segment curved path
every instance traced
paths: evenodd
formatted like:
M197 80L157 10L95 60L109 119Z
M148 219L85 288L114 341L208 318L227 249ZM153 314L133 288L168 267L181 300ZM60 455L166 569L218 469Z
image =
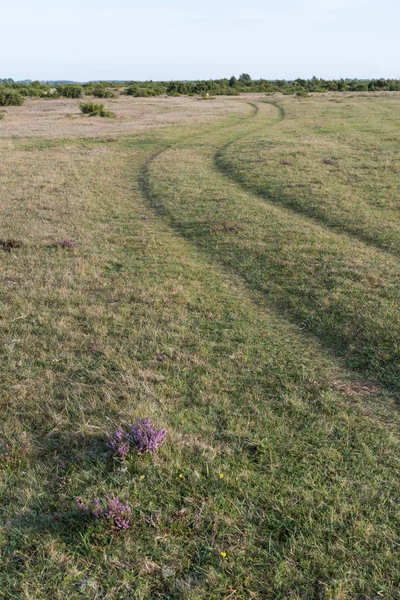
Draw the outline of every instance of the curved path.
M154 154L144 167L141 178L142 189L151 205L160 214L167 216L171 226L205 252L212 260L230 271L264 294L269 304L304 331L311 332L323 346L345 360L348 366L392 389L400 390L399 366L400 350L400 321L393 309L400 296L400 277L397 259L346 233L341 233L309 217L253 194L221 174L215 167L215 156L220 150L222 141L226 145L250 134L258 125L255 112L245 122L204 132L196 137L188 136ZM277 118L268 111L262 122L273 124ZM236 129L239 125L243 128L238 137ZM209 234L214 229L219 235Z
M338 208L336 213L327 213L323 202L315 204L306 203L294 195L289 195L282 191L278 192L270 189L268 180L263 183L254 182L242 175L228 155L227 150L255 133L252 129L251 131L240 136L222 145L215 153L214 159L215 167L225 176L231 179L245 190L257 195L266 201L281 205L314 221L342 235L346 234L388 253L400 259L400 223L395 216L388 218L382 210L374 209L366 202L358 201L358 211L353 211L350 218L347 210ZM279 118L275 123L279 124L285 117L287 112L275 102L266 102L279 110ZM367 220L367 212L374 215ZM251 162L260 162L256 158ZM261 127L257 133L263 132Z

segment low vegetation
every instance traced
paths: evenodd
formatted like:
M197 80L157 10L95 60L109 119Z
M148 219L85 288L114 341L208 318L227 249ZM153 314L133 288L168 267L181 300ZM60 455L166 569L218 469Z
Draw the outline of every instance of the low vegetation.
M79 104L81 113L90 116L110 117L114 117L115 114L105 109L104 104L100 103L95 103L91 101L86 102L82 102Z
M20 106L23 104L24 100L23 96L20 94L11 90L5 89L0 89L0 106Z
M23 96L50 98L64 97L71 98L79 98L85 95L100 98L111 98L120 93L135 97L150 97L166 95L171 96L190 95L239 95L243 93L264 93L271 94L280 93L306 98L311 93L342 92L386 92L400 91L400 80L388 79L350 79L326 80L314 77L312 79L278 80L259 79L253 80L249 74L243 73L238 78L234 76L217 80L175 81L156 82L152 81L111 82L111 81L79 83L65 82L15 82L11 79L0 80L0 87L16 91Z
M0 599L138 600L157 599L335 599L397 598L400 593L398 439L399 279L396 220L398 161L394 132L400 101L397 94L358 96L338 94L306 98L285 96L224 99L241 104L243 111L197 126L188 124L105 140L105 136L50 140L6 138L0 140L0 251L0 399L2 410L0 441Z

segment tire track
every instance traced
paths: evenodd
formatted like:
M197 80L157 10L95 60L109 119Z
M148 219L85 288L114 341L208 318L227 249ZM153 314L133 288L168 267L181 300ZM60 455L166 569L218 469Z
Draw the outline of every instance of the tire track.
M168 208L167 204L162 199L162 194L155 192L152 180L152 166L168 149L164 149L152 157L147 164L142 175L142 190L150 206L159 216L168 217L170 226L181 236L188 239L209 256L211 255L214 262L235 277L239 277L248 290L256 290L270 298L268 304L274 311L287 321L298 326L303 320L302 312L311 310L316 320L311 322L305 333L313 335L315 340L340 358L345 357L348 365L357 372L372 375L384 385L388 385L389 389L397 388L399 384L395 369L396 356L392 356L386 366L387 374L381 373L379 365L381 361L377 344L377 339L371 339L368 343L376 346L376 357L370 360L363 356L363 352L354 355L350 349L352 338L342 332L343 320L346 314L352 328L357 327L356 339L360 334L359 344L364 339L363 332L364 326L368 329L371 319L367 315L367 320L364 324L364 315L360 314L350 306L346 307L332 298L334 302L333 308L340 316L340 323L332 328L329 324L330 316L326 311L318 308L318 303L323 300L325 292L329 297L331 287L325 288L324 275L320 274L315 288L314 281L310 281L309 295L316 293L316 298L307 309L307 303L296 308L297 300L297 285L295 276L288 291L290 297L281 299L273 289L279 281L271 282L272 287L270 292L265 287L264 274L258 283L250 273L246 274L240 257L233 259L214 251L212 247L204 247L207 243L201 235L193 229L193 221L185 221L185 217L180 218L179 214L185 215L185 205L181 206L183 213L179 213L179 203L174 207ZM335 237L338 237L338 248L341 243L346 243L344 247L334 250L332 259L328 259L327 267L345 264L354 256L363 263L363 256L368 257L363 277L367 277L369 273L369 264L374 265L372 275L376 275L375 261L385 266L386 277L392 266L386 264L384 256L379 256L381 251L371 247L358 240L353 254L351 250L354 240L345 235L341 236L305 217L283 207L270 203L265 203L263 199L246 191L240 191L240 197L249 198L249 202L239 200L242 204L251 205L253 210L256 205L263 206L270 206L273 211L273 218L278 219L277 224L287 221L285 214L289 215L289 231L290 229L290 218L295 222L304 242L314 244L313 237L324 239L324 244L335 249ZM363 292L356 284L352 292L353 293L357 290L355 299L358 304L371 303L382 319L385 309L377 308L384 297L380 298L379 291L371 293L367 287ZM195 192L199 194L199 199L210 197L218 182L213 183L212 174L214 169L210 168L210 183L206 183L204 188ZM254 261L258 260L249 248L246 260ZM177 144L172 144L168 150L184 150ZM303 275L308 276L309 264L304 264ZM198 176L194 175L193 181L201 181L201 171ZM304 288L298 300L304 303ZM324 258L323 250L319 249L317 257ZM385 343L386 345L393 334L387 333ZM207 163L212 163L212 156L204 159ZM168 189L173 180L169 180L167 175ZM196 155L193 146L191 150L192 155ZM388 306L391 301L389 298L385 302ZM232 257L236 251L232 246ZM212 193L207 191L208 184ZM371 251L377 255L368 255ZM167 166L164 176L169 171ZM372 331L373 337L378 335ZM221 177L216 172L214 176ZM222 195L227 192L222 190ZM297 246L292 246L292 250ZM196 202L195 198L191 201Z
M335 222L329 217L314 209L315 213L294 201L289 201L281 198L277 199L257 191L249 184L243 182L232 173L232 168L226 164L226 160L224 157L226 150L237 142L241 141L250 136L254 132L249 132L226 143L217 150L214 155L214 163L216 170L242 189L258 197L264 201L273 204L277 206L281 206L319 225L340 235L346 236L362 242L367 245L387 253L397 259L400 259L400 250L393 250L386 244L377 240L375 236L368 234L368 231L363 232L357 231L347 225L346 222L339 221ZM274 125L278 124L283 121L286 115L285 109L275 102L261 101L275 107L280 112L280 117Z

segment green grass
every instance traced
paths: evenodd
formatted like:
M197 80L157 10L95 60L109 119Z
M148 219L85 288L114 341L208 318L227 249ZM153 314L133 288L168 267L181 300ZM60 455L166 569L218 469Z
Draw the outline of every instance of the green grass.
M222 148L232 151L240 136L251 138L264 126L266 135L284 124L290 113L279 123L276 107L256 102L245 119L230 119L214 125L160 131L145 137L120 138L118 144L64 144L47 148L6 140L1 144L3 155L0 238L22 240L23 246L1 254L0 331L0 396L3 414L2 437L11 440L25 431L32 445L25 458L0 472L0 599L134 599L395 598L400 594L398 454L395 353L398 348L398 262L394 256L270 201L243 188L218 163ZM124 470L111 460L104 433L118 423L130 424L138 417L149 417L169 431L167 441L155 455L130 459ZM131 503L135 521L160 512L156 529L141 522L123 535L88 527L74 506L77 495L88 501L108 493ZM75 248L54 248L51 242L67 238L77 241Z
M396 137L393 133L399 125L397 96L373 98L369 96L354 99L349 97L333 102L330 97L318 98L313 97L301 102L283 101L288 111L285 120L272 128L260 127L257 131L241 138L221 149L216 158L218 168L231 176L246 188L266 199L311 217L328 227L346 233L399 256L400 252L400 227L398 215L400 203L400 164ZM337 161L332 165L324 164L323 160L328 158ZM290 165L282 165L280 161L288 161Z

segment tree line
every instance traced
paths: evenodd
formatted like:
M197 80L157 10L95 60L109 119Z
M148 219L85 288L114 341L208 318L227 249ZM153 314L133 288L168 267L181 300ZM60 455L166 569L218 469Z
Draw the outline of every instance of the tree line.
M12 79L0 79L0 106L15 105L21 105L25 96L48 98L66 97L71 98L79 98L84 95L102 98L111 98L120 93L135 97L146 97L166 95L171 96L178 96L182 95L197 96L238 95L242 93L274 93L278 92L288 95L305 96L312 92L322 93L330 91L343 92L400 91L400 80L394 79L341 79L327 80L314 77L310 79L281 80L253 79L249 74L243 73L238 78L234 77L211 80L185 81L138 81L114 82L106 81L82 83L60 83L33 81L29 82L16 82Z

